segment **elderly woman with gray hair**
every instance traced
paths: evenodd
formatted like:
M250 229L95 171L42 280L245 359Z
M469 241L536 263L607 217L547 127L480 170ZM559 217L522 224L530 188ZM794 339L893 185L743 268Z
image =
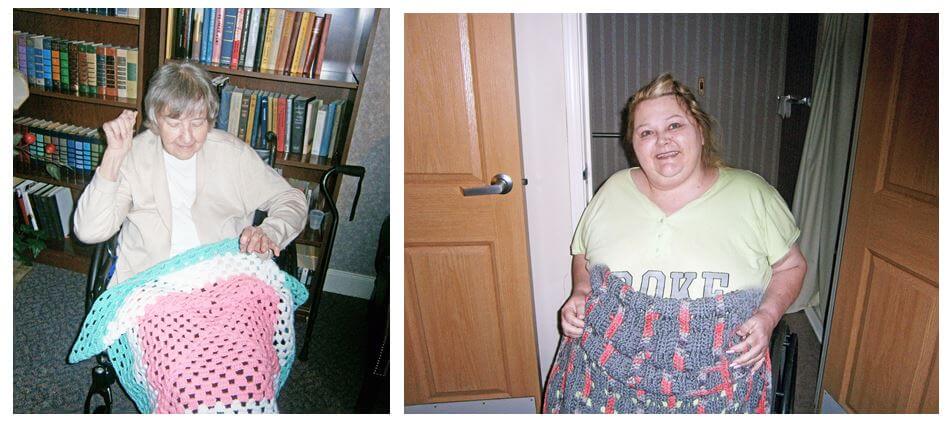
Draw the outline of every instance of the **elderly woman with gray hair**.
M229 238L240 237L240 249L244 252L276 255L300 233L305 223L306 207L304 195L263 162L252 148L227 132L212 128L220 106L217 94L206 71L188 62L173 62L160 67L151 78L144 105L146 131L134 136L136 112L127 110L102 126L108 143L100 165L78 202L74 222L75 234L79 240L90 244L105 241L120 230L117 266L109 286L120 282L156 264L191 248ZM255 210L267 210L268 216L260 226L251 226Z

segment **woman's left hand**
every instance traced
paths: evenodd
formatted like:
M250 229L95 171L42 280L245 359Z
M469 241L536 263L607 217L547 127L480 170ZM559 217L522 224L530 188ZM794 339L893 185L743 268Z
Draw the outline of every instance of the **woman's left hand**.
M265 234L263 230L258 227L252 226L247 226L242 232L239 238L239 248L241 252L267 254L268 250L272 251L274 256L279 256L280 252L280 247L276 244Z
M769 339L776 324L770 316L762 311L756 310L750 318L737 328L736 332L742 339L739 343L727 350L727 353L740 353L742 354L731 363L730 367L746 367L753 365L753 371L758 370L765 361L766 355L769 350Z

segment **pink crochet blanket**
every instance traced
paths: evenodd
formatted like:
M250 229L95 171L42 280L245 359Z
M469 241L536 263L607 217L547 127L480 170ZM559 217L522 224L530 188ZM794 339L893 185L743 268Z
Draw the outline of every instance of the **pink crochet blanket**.
M82 360L106 349L123 386L142 412L173 413L228 412L232 413L277 412L277 397L294 361L293 310L308 297L306 291L296 279L280 271L273 261L238 252L237 240L228 240L188 251L106 291L95 303L70 356L71 363Z

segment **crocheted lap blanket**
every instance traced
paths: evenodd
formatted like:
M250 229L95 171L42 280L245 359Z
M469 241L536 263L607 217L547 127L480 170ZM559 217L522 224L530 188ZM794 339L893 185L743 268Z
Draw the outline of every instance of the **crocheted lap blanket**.
M759 370L754 372L750 366L731 369L728 364L740 354L727 354L726 350L740 340L734 331L750 317L762 298L762 291L740 291L699 299L658 298L634 290L602 265L591 268L592 291L586 302L585 327L581 337L563 339L548 378L543 409L547 413L768 413L770 409L772 375L769 356Z
M186 251L106 290L93 304L69 357L69 363L75 363L106 351L122 385L142 413L232 413L277 412L277 398L295 359L294 310L307 299L308 292L298 280L280 270L272 260L239 252L238 239L230 239Z

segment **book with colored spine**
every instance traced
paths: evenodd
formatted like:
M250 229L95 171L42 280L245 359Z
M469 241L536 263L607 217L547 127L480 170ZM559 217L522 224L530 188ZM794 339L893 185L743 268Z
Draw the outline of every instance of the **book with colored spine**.
M213 35L212 54L210 64L216 66L220 63L223 33L225 18L225 8L216 8L215 17L215 23Z
M264 41L268 35L268 29L270 25L271 31L273 33L273 28L270 23L270 9L264 7L261 11L258 32L257 41L253 63L253 71L258 72L262 71L261 69L262 59L264 56Z
M116 97L118 92L117 90L116 55L116 47L111 45L105 47L104 51L105 53L105 95L109 97Z
M238 9L234 8L226 8L225 10L223 27L221 41L220 58L215 65L226 68L230 67L232 54Z
M277 45L277 55L274 70L276 74L283 74L286 61L288 56L287 53L290 46L290 40L295 36L294 32L297 28L294 22L300 14L295 11L286 11L280 38Z
M138 88L139 70L138 49L134 48L129 48L127 52L126 75L127 97L132 100L139 99L137 94Z
M96 44L96 62L97 66L96 79L97 83L96 90L96 96L106 96L106 87L107 83L106 72L107 65L106 58L106 45L102 44Z
M246 9L242 8L238 8L234 28L233 42L231 50L230 60L227 65L227 68L232 69L237 69L237 65L240 58L241 45L242 41L242 33L244 29L245 11Z
M128 49L123 47L117 47L115 51L116 53L115 65L116 83L116 93L119 98L128 98L127 81L127 69Z
M250 17L250 27L246 39L247 51L243 56L244 58L243 69L247 71L254 71L255 56L257 51L258 35L260 27L261 16L262 12L261 8L253 8Z

